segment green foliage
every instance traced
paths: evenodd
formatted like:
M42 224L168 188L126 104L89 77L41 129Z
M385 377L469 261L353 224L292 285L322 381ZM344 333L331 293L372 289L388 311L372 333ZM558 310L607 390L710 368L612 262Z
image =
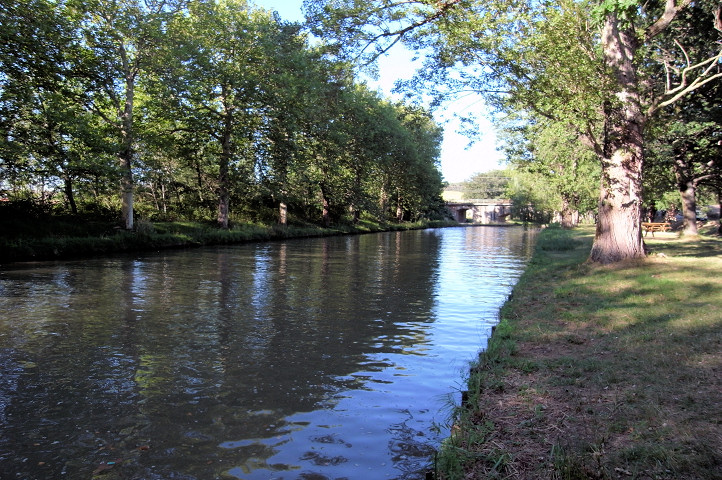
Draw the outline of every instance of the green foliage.
M589 147L583 144L579 135L574 133L566 123L527 113L508 117L501 132L501 144L509 162L513 167L508 188L509 197L514 201L515 216L523 220L547 223L558 213L561 218L584 215L596 209L600 172L597 156Z
M229 219L279 221L279 206L286 205L289 221L341 223L358 221L364 212L371 212L378 220L431 218L441 212L441 174L437 171L441 129L422 108L403 104L392 104L357 82L347 63L326 57L321 49L310 46L299 25L285 23L242 0L225 1L207 0L162 2L138 0L81 2L40 0L21 2L12 0L1 8L0 87L2 195L14 200L26 198L59 211L78 213L110 209L118 211L132 191L135 214L147 220L213 219L222 203L230 206Z
M591 10L591 17L597 24L601 25L607 15L615 15L627 25L631 25L637 12L641 5L638 0L603 0Z
M527 122L533 131L525 140L526 144L508 147L516 167L542 178L522 188L536 198L537 184L553 183L549 192L558 191L557 206L549 210L529 209L532 198L524 199L525 217L548 217L552 211L560 212L562 224L573 227L576 215L596 208L589 190L598 178L597 190L605 209L596 217L603 227L590 257L595 261L609 263L625 257L644 256L637 235L626 235L620 231L638 229L638 217L642 194L645 123L663 108L719 82L719 33L713 31L715 2L656 2L642 4L635 0L523 2L467 0L448 2L402 2L339 0L306 0L311 22L329 51L371 62L399 41L416 50L425 58L423 66L406 86L410 95L432 97L435 107L462 95L477 94L505 120L511 116L520 124ZM706 14L693 23L683 19L684 14L698 9ZM519 158L534 165L518 165ZM599 167L589 165L595 157ZM544 194L549 205L555 201ZM640 204L630 205L629 197Z
M510 180L511 173L507 171L497 170L488 172L480 173L473 176L463 184L463 192L464 198L471 199L494 199L505 198L507 193Z

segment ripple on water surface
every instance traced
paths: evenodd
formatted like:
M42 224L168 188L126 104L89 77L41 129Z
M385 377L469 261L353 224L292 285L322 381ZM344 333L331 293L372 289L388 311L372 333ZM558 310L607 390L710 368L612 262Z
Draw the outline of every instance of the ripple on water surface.
M120 478L175 479L422 478L434 450L447 434L444 424L468 363L486 343L486 338L531 249L533 233L519 228L474 227L276 242L74 262L38 264L0 271L0 422L0 470L12 478L86 478L112 471Z

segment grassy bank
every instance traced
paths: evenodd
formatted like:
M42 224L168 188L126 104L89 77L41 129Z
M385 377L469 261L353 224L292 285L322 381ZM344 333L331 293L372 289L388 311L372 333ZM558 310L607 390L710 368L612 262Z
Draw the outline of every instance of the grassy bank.
M173 248L189 248L206 245L233 244L254 241L364 233L397 230L408 230L452 225L448 222L426 221L383 224L363 220L355 225L344 225L327 228L311 225L291 225L287 226L244 223L225 230L208 223L196 222L162 222L154 223L143 221L137 222L135 231L131 232L118 229L113 222L91 221L71 217L50 219L43 221L34 219L7 225L0 237L0 264L24 261L63 259L104 255L115 253L150 251Z
M439 478L586 479L722 479L722 243L719 237L711 236L685 242L674 235L646 240L652 252L647 260L604 267L585 264L593 236L591 228L569 232L550 228L541 234L535 256L501 312L502 320L479 363L471 368L469 402L457 412L457 422L438 459Z

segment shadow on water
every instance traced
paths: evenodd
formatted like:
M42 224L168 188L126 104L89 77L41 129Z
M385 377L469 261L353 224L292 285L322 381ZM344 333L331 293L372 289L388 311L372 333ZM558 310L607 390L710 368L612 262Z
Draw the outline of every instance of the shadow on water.
M116 478L173 479L367 478L421 479L434 450L444 435L445 408L465 362L476 353L530 251L531 234L524 230L465 228L299 240L129 257L36 265L0 272L0 368L0 470L9 478Z

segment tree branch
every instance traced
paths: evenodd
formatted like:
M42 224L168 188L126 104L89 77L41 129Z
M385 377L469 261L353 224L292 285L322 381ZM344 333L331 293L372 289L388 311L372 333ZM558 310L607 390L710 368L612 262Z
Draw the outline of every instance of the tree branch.
M681 77L679 85L674 88L670 88L669 79L667 87L664 92L664 96L672 96L666 100L654 103L650 108L648 112L650 115L659 109L672 104L687 94L714 80L722 78L722 71L712 74L713 70L722 60L722 50L716 55L694 65L689 65L681 70ZM688 74L693 71L699 69L703 69L695 79L688 83Z
M678 6L677 4L677 0L666 0L665 9L662 15L651 25L647 29L644 36L646 41L648 41L665 30L674 19L678 13L691 4L693 0L681 0Z
M443 17L458 4L463 0L448 0L439 2L439 8L431 14L402 28L395 30L385 30L369 39L366 43L358 57L371 46L377 44L381 40L385 38L393 38L390 44L382 47L373 54L366 64L370 64L386 53L395 45L402 40L405 35L418 28L431 23ZM387 6L392 7L402 4L414 2L400 2Z

